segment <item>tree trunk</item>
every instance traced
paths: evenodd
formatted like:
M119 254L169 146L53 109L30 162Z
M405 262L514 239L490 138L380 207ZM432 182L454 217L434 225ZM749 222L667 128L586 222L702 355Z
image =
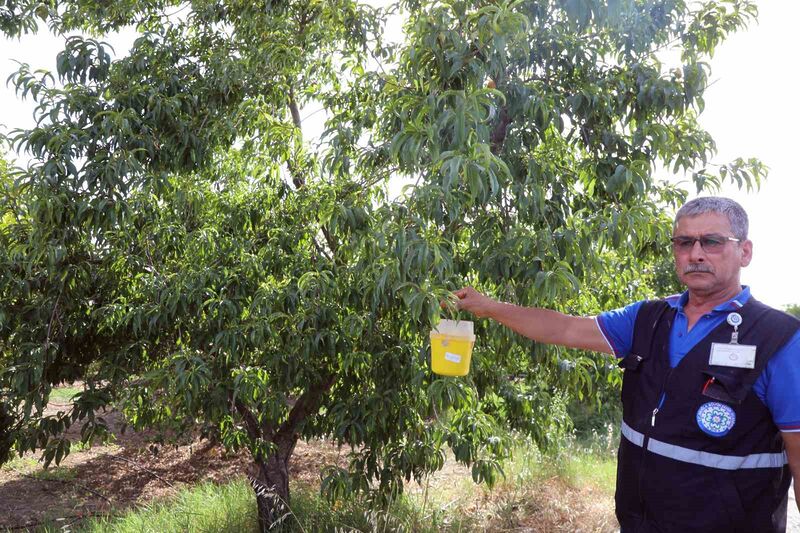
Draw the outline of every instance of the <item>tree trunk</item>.
M308 416L318 411L325 393L329 391L335 379L335 375L329 375L314 386L310 387L294 402L287 418L276 431L269 423L260 423L251 410L240 401L231 400L242 419L252 440L261 439L270 441L274 446L272 454L266 457L258 454L254 459L256 472L248 478L256 494L260 532L280 530L282 525L293 519L289 505L289 480L288 463L292 455L299 436L298 429Z
M258 512L259 530L263 532L280 530L293 519L289 505L290 500L288 462L293 452L297 439L293 437L289 442L277 443L277 452L264 459L255 459L255 465L257 473L256 477L250 477L250 481L256 494Z
M0 402L0 466L12 458L12 450L14 442L13 427L15 421L5 403Z

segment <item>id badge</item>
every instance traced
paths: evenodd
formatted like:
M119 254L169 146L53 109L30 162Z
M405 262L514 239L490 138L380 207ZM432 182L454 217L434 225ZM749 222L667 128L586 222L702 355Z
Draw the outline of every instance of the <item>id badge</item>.
M755 367L756 345L748 345L725 343L712 343L709 364L720 366L752 369Z

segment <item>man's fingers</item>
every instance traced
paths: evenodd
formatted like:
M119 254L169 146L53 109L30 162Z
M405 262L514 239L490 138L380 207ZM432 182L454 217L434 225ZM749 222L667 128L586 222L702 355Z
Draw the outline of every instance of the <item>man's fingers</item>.
M440 301L440 308L445 309L450 305L454 305L458 309L458 301L463 297L459 295L460 290L450 293L455 296L455 302L453 299L449 298Z
M452 303L457 310L461 308L460 304L460 300L463 300L467 295L467 288L463 288L452 292L452 294L457 298ZM440 307L443 309L447 308L450 303L447 299L440 302Z
M459 299L463 299L467 296L468 290L468 288L461 288L463 289L456 290L453 294Z

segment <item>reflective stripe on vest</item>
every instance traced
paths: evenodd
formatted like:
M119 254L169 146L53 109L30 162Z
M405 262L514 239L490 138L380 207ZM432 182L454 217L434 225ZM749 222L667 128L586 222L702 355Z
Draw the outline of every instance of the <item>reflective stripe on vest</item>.
M743 456L733 456L717 454L695 450L667 443L652 438L648 440L647 450L659 455L680 461L718 469L731 470L761 468L779 468L787 464L787 457L785 452L777 453L762 453ZM623 420L621 430L622 435L633 444L642 447L644 440L644 435L630 427Z

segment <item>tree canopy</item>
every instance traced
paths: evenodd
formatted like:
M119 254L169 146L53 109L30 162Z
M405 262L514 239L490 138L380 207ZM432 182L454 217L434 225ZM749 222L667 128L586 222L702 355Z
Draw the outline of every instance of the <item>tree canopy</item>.
M17 0L0 6L0 29L9 37L36 30L42 21L66 40L54 76L23 65L10 79L21 97L35 100L37 126L7 135L12 148L31 157L27 168L3 167L0 212L0 425L8 453L42 449L47 462L62 459L71 446L62 431L79 422L86 441L104 435L103 408L117 406L134 427L157 427L179 435L196 428L232 449L249 449L254 459L256 481L285 500L289 497L287 463L298 438L327 437L351 450L350 467L326 469L322 487L332 498L358 492L384 499L402 491L403 482L441 468L448 447L458 461L471 465L475 481L494 482L510 449L509 429L529 435L543 448L569 428L563 401L568 394L592 397L595 381L614 375L605 359L536 346L493 324L479 323L472 373L465 379L438 378L429 371L426 336L454 289L468 283L505 300L588 314L646 296L674 282L664 268L670 224L668 213L687 193L667 180L669 173L690 172L699 191L729 179L749 186L759 183L765 168L754 159L713 166L714 141L697 123L709 74L708 59L723 39L755 18L755 5L745 0L687 3L677 0L494 0L407 1L382 9L351 0L232 2L224 0L94 2ZM44 415L52 386L78 378L85 384L67 411ZM102 35L132 25L142 34L128 51L114 58ZM400 8L405 16L403 41L385 41L386 18ZM305 132L303 114L317 108L326 114L324 132ZM258 498L264 527L278 518L274 500ZM397 179L409 184L400 196L388 192Z

